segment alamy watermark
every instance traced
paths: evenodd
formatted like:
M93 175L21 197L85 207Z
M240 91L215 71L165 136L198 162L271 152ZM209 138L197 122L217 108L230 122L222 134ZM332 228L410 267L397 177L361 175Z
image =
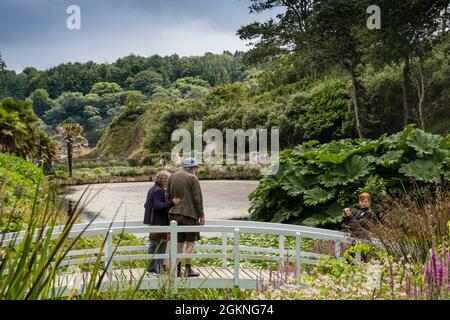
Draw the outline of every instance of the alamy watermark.
M70 30L80 30L81 28L81 8L77 5L71 5L67 7L66 12L69 15L66 20L66 27Z
M379 6L377 5L372 5L367 8L367 13L371 15L369 17L367 20L367 28L370 30L377 30L381 29L381 10Z
M81 9L79 5L73 4L67 7L66 12L69 15L66 20L66 27L70 30L81 30ZM377 5L372 5L367 8L366 12L370 15L367 21L367 28L371 30L381 29L381 8Z
M262 165L262 175L273 175L277 173L279 168L279 130L272 128L270 131L270 149L268 139L269 134L267 129L249 129L245 131L242 129L225 129L225 139L221 130L215 129L208 129L203 133L203 125L201 121L194 121L193 137L188 129L178 129L173 132L171 138L172 142L178 142L173 148L171 152L171 160L175 163L180 163L180 154L197 157L199 164L222 165L222 164L231 165L235 164L242 165L248 164L253 165Z

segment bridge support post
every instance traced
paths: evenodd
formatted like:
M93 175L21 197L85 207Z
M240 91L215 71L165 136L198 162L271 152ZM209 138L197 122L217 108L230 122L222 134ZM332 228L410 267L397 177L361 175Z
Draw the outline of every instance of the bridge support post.
M235 288L239 288L239 275L240 263L239 250L240 236L240 232L239 228L235 228L234 231L234 246L233 250L234 268L234 286Z
M302 241L300 232L296 232L296 240L295 247L296 269L296 273L299 280L298 279L300 285L301 279L301 243Z
M222 232L222 250L223 254L222 263L222 268L227 268L227 252L228 254L227 247L227 242L228 236L227 232Z

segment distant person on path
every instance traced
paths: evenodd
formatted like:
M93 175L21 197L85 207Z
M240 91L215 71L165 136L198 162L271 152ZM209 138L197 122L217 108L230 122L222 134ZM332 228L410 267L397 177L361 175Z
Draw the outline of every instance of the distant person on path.
M181 158L179 154L177 153L175 156L174 163L175 161L175 165L177 165L177 166L181 164Z
M170 173L166 171L159 171L155 177L154 185L148 192L146 202L144 206L145 210L144 220L144 224L156 226L166 226L170 225L168 214L168 209L180 203L181 199L175 198L168 200L165 199L165 189L167 185ZM149 254L165 254L168 238L168 233L150 233L150 243L148 251ZM164 259L151 259L147 272L154 274L160 274Z
M202 191L200 186L199 179L194 175L198 167L198 161L194 158L187 158L183 164L183 169L171 175L168 182L167 195L169 199L174 198L181 198L181 203L169 210L169 214L170 220L175 220L179 225L183 226L204 225L205 221L204 216ZM200 232L186 232L184 233L178 233L178 243L177 248L178 253L193 253L195 242L200 239ZM185 274L189 277L198 277L199 273L193 272L191 259L185 258ZM181 260L177 264L177 275L181 277Z
M160 158L159 164L162 168L165 164L165 159L162 155Z

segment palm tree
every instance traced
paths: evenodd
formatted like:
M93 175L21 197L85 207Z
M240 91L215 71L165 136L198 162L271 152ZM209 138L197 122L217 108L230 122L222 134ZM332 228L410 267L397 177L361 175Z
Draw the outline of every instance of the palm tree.
M35 159L36 158L42 161L43 163L52 161L56 156L56 146L54 142L52 140L45 132L41 131L38 133L37 140L37 147L35 155Z
M68 160L69 176L72 177L73 171L73 147L80 144L85 143L87 140L82 136L83 128L80 124L76 123L68 123L58 126L59 135L55 137L61 140L66 143Z
M25 158L34 155L38 146L37 138L39 131L36 127L39 120L33 112L29 102L8 98L0 101L0 151L5 152L14 153Z

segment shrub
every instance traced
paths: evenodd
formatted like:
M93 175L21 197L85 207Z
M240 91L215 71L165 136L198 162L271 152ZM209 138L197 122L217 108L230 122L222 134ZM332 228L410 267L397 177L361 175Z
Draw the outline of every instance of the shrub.
M17 156L8 154L0 153L0 181L3 181L5 177L7 177L6 196L7 194L6 201L12 200L12 197L17 196L20 192L26 195L26 198L31 198L33 193L32 190L40 180L43 174L41 169L37 168L33 163Z
M122 176L120 177L132 176L130 177L136 176L142 174L142 169L137 168L133 167L116 167L110 171L110 174L114 176Z
M144 175L146 175L150 176L156 173L158 171L155 168L147 166L144 166L142 170L143 170Z
M105 172L103 168L95 168L94 170L93 168L93 173L100 176L105 174Z
M126 162L128 165L128 166L133 167L135 167L139 165L139 161L136 159L127 159Z

